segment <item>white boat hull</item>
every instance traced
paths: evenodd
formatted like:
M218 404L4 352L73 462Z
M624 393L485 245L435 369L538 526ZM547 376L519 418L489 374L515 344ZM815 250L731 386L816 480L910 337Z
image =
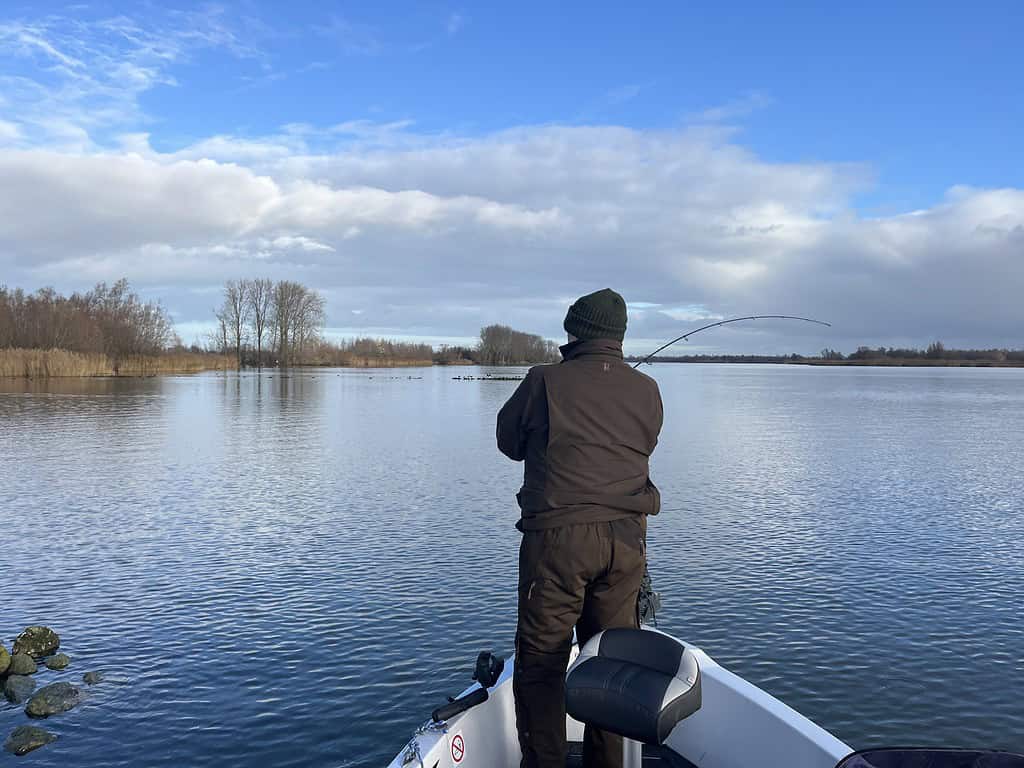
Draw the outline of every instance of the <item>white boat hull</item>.
M767 693L725 669L700 650L690 647L696 656L701 670L702 702L700 710L677 725L664 745L699 768L750 768L754 766L778 766L782 768L832 768L853 750L843 742ZM510 659L487 701L456 716L442 728L429 728L420 734L390 762L389 768L419 767L421 756L423 768L519 768L521 755L516 732L512 680L513 663ZM582 724L567 718L567 735L570 741L581 741L583 730ZM463 695L479 687L473 684Z

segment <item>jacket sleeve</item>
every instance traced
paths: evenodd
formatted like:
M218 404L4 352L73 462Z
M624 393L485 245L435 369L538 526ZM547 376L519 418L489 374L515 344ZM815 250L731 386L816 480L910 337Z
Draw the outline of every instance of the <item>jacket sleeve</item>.
M660 393L660 389L656 383L654 383L654 408L653 433L654 437L653 441L652 450L657 445L661 430L663 426L664 417L663 402Z
M535 400L535 390L537 385L535 369L531 369L512 395L498 413L496 431L497 446L501 452L513 460L522 461L525 457L532 408Z

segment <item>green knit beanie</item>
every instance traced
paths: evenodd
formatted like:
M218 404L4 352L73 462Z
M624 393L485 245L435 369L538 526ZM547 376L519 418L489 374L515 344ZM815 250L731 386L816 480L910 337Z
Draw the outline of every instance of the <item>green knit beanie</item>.
M582 340L589 340L602 338L623 341L627 324L627 312L625 302L621 295L608 288L583 296L570 306L564 322L564 329L570 334Z

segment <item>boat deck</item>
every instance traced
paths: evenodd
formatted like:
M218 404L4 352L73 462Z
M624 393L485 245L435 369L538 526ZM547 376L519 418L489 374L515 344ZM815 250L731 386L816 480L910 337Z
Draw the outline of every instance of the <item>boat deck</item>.
M693 764L684 758L669 750L645 745L643 749L643 768L698 768ZM569 753L566 764L566 768L582 768L582 742L569 742Z

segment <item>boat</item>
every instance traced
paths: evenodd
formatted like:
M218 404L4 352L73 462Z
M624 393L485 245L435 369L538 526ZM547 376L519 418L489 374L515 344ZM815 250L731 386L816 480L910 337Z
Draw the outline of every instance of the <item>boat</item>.
M566 768L583 768L581 745L585 722L624 736L624 768L1024 768L1024 756L1003 752L929 748L872 749L859 752L776 698L718 664L707 653L647 624L638 629L605 630L581 648L574 644L567 673L567 735L570 747ZM475 682L447 704L436 709L389 764L388 768L520 768L521 754L516 732L512 681L514 666L484 651L477 660Z

